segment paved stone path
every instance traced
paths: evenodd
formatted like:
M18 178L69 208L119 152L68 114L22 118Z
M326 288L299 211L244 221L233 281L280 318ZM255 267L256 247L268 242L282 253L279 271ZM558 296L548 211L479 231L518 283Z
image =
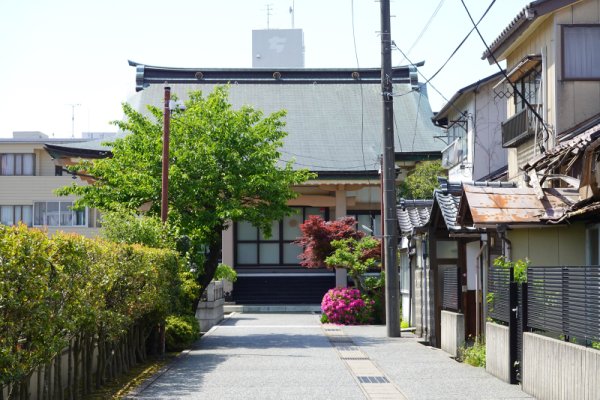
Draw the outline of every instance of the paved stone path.
M422 345L414 338L407 337L390 339L385 337L385 327L379 326L340 327L320 324L316 314L233 314L228 319L205 335L190 352L182 356L160 375L147 382L130 398L151 399L320 399L470 399L515 399L532 398L515 386L509 385L486 373L483 369L457 363L442 351Z

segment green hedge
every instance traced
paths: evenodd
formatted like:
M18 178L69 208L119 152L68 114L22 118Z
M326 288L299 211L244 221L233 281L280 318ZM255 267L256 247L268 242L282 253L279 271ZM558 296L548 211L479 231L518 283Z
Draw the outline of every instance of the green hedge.
M144 359L146 352L146 339L171 310L171 304L175 304L179 289L179 259L175 252L135 245L119 244L99 239L90 239L78 235L59 233L49 239L45 232L23 226L12 227L0 225L0 385L26 383L30 374L40 366L60 362L59 352L66 347L74 349L76 368L73 377L69 369L69 382L73 381L76 394L88 392L94 378L96 387L116 372ZM90 358L96 349L101 372L92 376ZM54 381L56 394L64 391L60 382Z

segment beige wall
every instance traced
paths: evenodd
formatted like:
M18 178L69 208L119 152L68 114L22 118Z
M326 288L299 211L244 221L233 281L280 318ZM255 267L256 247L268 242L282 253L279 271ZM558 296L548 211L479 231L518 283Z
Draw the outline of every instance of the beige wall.
M520 43L515 46L506 57L508 71L513 68L521 60L528 55L535 54L545 54L545 69L542 77L546 84L546 97L543 101L546 107L546 115L542 115L545 121L550 124L553 134L559 134L598 114L600 101L600 81L562 81L562 61L561 24L600 24L600 0L587 0L564 8L551 15L539 18L534 24L534 32L525 38L520 39ZM518 167L523 165L524 160L530 159L533 154L533 140L522 145L509 156L509 178L514 180L518 175ZM515 113L513 100L511 97L508 101L508 116ZM551 142L547 148L554 145L551 137Z
M585 225L581 222L566 226L522 229L514 229L508 232L508 236L512 243L512 255L511 257L513 261L527 257L531 261L531 265L540 266L571 265L585 265L586 261L585 245L586 241Z
M71 196L59 197L54 193L55 189L75 183L79 185L86 184L79 179L73 180L71 175L55 176L55 163L43 147L43 143L14 143L2 142L0 146L0 153L36 153L36 176L0 176L0 205L32 205L37 201L73 201L77 197ZM59 230L90 236L96 236L100 233L98 228L78 227L47 227L48 234L52 234Z

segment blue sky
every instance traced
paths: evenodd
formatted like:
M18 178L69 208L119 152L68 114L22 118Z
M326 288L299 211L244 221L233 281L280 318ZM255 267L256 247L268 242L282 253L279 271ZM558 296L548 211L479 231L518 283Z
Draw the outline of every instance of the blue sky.
M13 131L38 130L57 137L71 137L71 104L82 104L75 108L75 137L83 131L116 131L109 121L122 118L121 103L135 92L135 70L126 63L128 59L147 64L173 67L236 68L250 67L252 63L251 44L251 29L265 29L267 25L267 3L272 8L269 24L271 29L291 27L290 7L293 0L173 0L169 2L153 0L0 0L0 89L0 137L10 137ZM353 31L360 67L380 67L379 3L372 0L295 0L295 27L304 30L306 68L356 67ZM409 57L413 62L426 61L421 73L427 78L437 70L472 27L460 0L392 0L392 39L405 53L412 47ZM459 89L498 70L480 58L485 48L474 32L468 41L432 83L447 99ZM480 26L486 42L491 43L529 1L517 0L499 0ZM478 0L464 0L477 20L490 3ZM446 101L430 88L430 101L435 111ZM399 52L394 50L393 65L406 64ZM425 25L440 4L439 10L423 33ZM354 31L352 21L352 9L354 9Z

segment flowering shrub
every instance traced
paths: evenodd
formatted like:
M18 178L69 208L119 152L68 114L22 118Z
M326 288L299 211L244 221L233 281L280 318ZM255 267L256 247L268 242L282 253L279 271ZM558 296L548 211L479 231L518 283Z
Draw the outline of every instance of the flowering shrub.
M369 299L365 296L361 296L359 289L347 288L335 288L329 290L323 298L321 305L322 312L323 312L321 320L324 323L330 323L348 325L367 324L371 322L373 318L373 307L374 301Z

